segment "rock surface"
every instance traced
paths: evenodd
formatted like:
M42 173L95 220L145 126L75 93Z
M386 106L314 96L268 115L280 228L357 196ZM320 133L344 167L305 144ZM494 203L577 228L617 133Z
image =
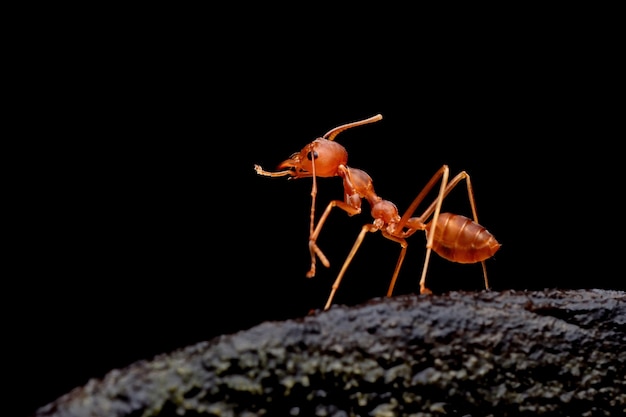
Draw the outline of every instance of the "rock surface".
M101 380L94 379L38 410L35 417L204 415L209 416L373 416L377 417L408 416L626 416L626 292L604 290L546 290L542 291L456 292L428 296L414 295L375 299L355 307L333 306L329 311L319 311L297 320L263 323L248 330L219 337L110 372Z

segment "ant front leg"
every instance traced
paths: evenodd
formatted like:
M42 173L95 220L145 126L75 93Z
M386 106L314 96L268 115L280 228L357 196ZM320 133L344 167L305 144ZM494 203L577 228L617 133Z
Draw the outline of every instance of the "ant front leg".
M333 208L338 207L346 212L350 216L361 213L361 199L354 187L350 179L348 167L340 166L338 170L338 175L343 178L344 187L345 201L334 200L329 203L316 226L315 223L315 200L317 192L316 177L313 176L312 200L310 228L309 247L311 258L311 266L306 275L309 278L314 277L316 272L316 260L317 256L325 267L331 266L328 260L317 244L317 240L324 224Z

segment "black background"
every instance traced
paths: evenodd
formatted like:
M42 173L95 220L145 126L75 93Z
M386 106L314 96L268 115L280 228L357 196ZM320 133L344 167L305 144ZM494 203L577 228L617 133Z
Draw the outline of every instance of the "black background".
M18 137L24 147L21 166L12 177L29 185L18 188L15 237L8 257L18 265L6 278L13 286L6 298L14 301L8 320L8 341L20 364L12 385L28 397L18 415L27 414L91 379L136 361L271 320L298 318L324 305L332 283L362 225L371 220L366 202L363 213L352 218L336 208L318 240L331 262L330 270L319 265L317 277L307 280L311 179L262 178L252 170L255 163L269 170L333 127L381 113L382 121L346 131L335 138L350 152L348 164L371 174L377 193L404 210L441 165L448 164L453 175L464 169L471 175L480 221L503 245L487 264L493 289L592 288L624 289L626 285L617 263L622 255L621 148L623 129L614 127L623 117L613 103L617 93L617 58L604 41L612 34L573 26L554 29L546 23L489 26L470 25L461 30L407 26L387 33L375 20L323 42L317 36L294 41L283 31L261 25L240 37L207 27L210 23L185 24L184 18L169 25L167 19L121 36L107 24L94 34L86 27L36 42L47 71L33 72L28 103L39 116L28 120ZM400 247L378 234L367 235L336 296L336 304L357 304L385 293ZM433 255L427 280L435 292L483 289L480 265L453 265ZM424 254L424 234L413 235L395 294L416 292ZM343 198L339 178L319 179L318 212L331 200ZM463 185L446 198L443 210L471 215ZM89 40L76 40L86 31Z

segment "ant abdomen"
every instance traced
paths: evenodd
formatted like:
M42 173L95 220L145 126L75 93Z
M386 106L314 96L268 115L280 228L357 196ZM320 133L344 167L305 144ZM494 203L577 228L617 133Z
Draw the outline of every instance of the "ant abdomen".
M490 232L479 224L464 216L450 213L440 213L438 219L437 226L433 242L433 250L442 257L448 260L459 263L474 263L486 260L494 255L501 246ZM432 221L427 227L427 236L428 238L432 226Z

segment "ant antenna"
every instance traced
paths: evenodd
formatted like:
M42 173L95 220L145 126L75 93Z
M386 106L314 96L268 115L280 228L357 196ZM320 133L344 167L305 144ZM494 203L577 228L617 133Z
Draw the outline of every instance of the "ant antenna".
M382 114L378 114L371 117L363 120L345 124L334 128L327 132L323 137L324 138L331 141L340 133L350 128L378 121L382 119Z

